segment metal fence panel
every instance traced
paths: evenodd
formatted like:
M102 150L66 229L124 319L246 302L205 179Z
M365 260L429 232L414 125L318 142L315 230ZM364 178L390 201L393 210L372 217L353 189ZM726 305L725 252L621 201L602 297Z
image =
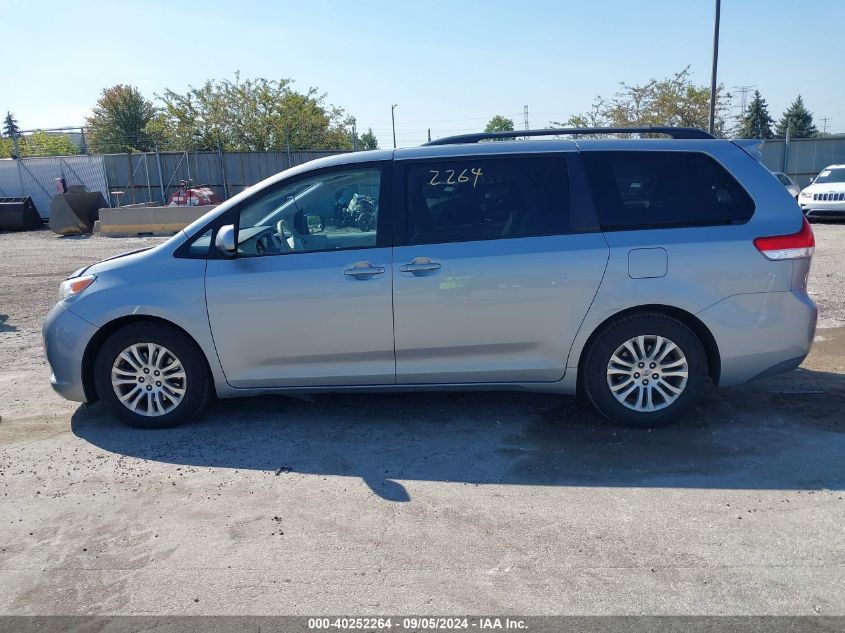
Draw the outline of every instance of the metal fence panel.
M114 205L118 202L114 192L122 192L120 204L130 204L166 200L178 189L180 181L191 179L195 185L209 185L223 201L262 180L286 169L320 157L334 155L341 151L291 151L289 162L287 152L163 152L159 153L111 154L103 156L109 189L113 192L111 200Z
M0 160L0 195L12 197L30 195L42 219L49 219L51 200L56 191L55 179L64 178L67 186L84 185L88 191L100 191L108 200L108 189L105 176L102 156L66 156L62 157L48 157L26 158L18 160L6 159Z
M845 138L840 136L809 139L792 139L788 145L782 140L765 141L762 152L764 165L773 171L783 171L797 181L800 186L804 187L824 168L832 164L845 164Z

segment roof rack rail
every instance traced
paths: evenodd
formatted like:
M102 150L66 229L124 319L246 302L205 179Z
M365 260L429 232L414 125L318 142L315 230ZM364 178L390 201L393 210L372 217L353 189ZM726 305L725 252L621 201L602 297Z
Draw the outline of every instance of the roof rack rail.
M555 128L528 130L519 130L499 132L464 134L437 139L423 144L429 146L474 143L484 140L503 139L510 139L521 137L569 135L615 134L626 133L651 134L659 134L669 136L674 139L711 139L716 138L707 132L698 128L680 127L656 127L594 127L572 128Z

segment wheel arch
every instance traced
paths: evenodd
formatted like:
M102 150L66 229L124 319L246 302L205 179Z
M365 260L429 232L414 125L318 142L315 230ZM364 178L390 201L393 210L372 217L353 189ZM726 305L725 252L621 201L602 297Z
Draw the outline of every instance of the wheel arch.
M608 317L592 330L581 350L578 362L578 380L577 391L582 394L583 390L582 382L584 374L584 364L590 348L597 336L608 327L620 319L639 313L661 313L672 317L683 323L693 331L704 347L707 359L708 369L708 374L713 384L718 385L721 372L721 358L717 342L707 326L693 314L678 307L661 304L646 304L627 308Z
M82 380L86 403L92 403L99 399L96 388L94 377L94 367L97 355L105 342L113 333L130 324L145 323L155 323L168 326L186 336L200 351L207 367L211 369L209 361L202 347L192 335L183 328L169 320L160 317L149 315L127 315L108 322L98 329L87 345L82 360Z

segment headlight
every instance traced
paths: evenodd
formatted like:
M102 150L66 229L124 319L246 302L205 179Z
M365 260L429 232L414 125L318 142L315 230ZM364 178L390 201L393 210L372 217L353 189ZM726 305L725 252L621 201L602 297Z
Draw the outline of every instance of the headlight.
M809 192L805 191L801 191L800 196L798 197L805 198L810 198L812 194Z
M95 281L96 277L95 275L86 275L86 276L68 279L61 283L59 293L59 301L78 295L91 285Z

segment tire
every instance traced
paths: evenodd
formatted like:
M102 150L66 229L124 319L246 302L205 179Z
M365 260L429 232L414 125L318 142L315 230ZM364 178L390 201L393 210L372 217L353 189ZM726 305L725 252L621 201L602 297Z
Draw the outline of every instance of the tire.
M585 357L583 384L588 398L602 415L618 424L644 428L664 426L682 418L699 400L708 377L707 357L703 345L694 332L682 322L663 313L647 312L623 317L604 328L591 343Z
M208 404L212 393L211 377L204 355L194 341L175 328L165 324L147 322L127 325L109 336L100 349L95 360L94 379L98 396L114 416L130 426L147 429L164 429L187 423L197 417Z

